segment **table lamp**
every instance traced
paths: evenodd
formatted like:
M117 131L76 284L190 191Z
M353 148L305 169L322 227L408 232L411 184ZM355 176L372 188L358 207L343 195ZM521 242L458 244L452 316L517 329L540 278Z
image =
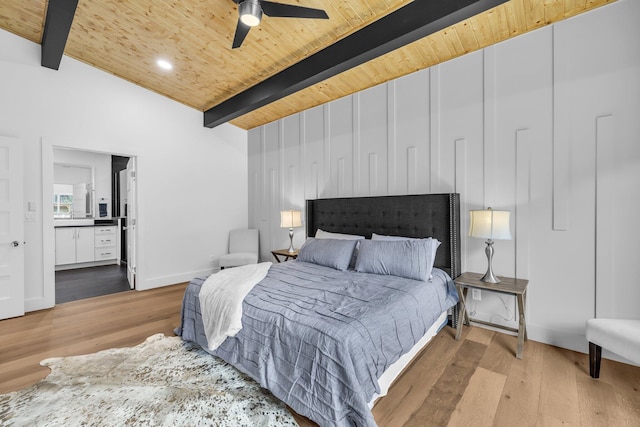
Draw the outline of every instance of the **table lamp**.
M280 228L289 228L290 246L288 250L289 253L294 253L296 250L293 245L293 234L294 236L293 228L300 227L302 226L301 219L301 212L294 210L286 210L280 212L281 216Z
M492 259L494 252L493 243L493 239L511 240L510 225L510 211L500 211L492 210L490 207L485 210L470 210L470 223L469 236L479 238L487 238L485 251L488 261L488 266L486 274L479 280L489 283L500 283L500 279L495 276L492 269Z

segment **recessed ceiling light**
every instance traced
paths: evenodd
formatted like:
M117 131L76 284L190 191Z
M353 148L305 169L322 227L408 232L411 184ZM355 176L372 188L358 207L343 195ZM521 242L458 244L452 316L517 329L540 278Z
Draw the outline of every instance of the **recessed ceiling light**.
M161 68L165 70L171 70L173 67L173 65L169 62L165 60L161 59L160 59L158 60L157 61L157 65Z

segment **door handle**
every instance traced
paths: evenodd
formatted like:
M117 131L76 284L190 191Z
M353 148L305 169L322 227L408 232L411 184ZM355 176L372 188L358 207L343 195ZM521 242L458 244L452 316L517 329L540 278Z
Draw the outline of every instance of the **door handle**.
M18 247L20 244L20 242L18 241L12 241L11 244L12 247Z

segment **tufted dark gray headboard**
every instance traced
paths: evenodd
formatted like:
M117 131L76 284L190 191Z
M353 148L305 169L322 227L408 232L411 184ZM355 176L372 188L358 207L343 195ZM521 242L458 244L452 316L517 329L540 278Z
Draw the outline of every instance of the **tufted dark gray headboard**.
M315 236L317 229L331 232L361 235L371 239L371 233L412 237L433 237L438 239L441 243L436 255L435 266L445 271L454 278L461 274L460 267L460 242L459 225L460 221L459 194L434 194L391 196L320 199L306 201L306 218L307 236Z

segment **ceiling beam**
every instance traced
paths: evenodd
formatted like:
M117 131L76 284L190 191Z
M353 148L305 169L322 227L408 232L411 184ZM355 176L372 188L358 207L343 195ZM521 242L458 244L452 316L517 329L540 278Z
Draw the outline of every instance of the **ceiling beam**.
M415 0L405 6L318 52L204 112L204 126L213 128L298 91L399 48L494 7L508 0Z
M77 6L79 0L49 0L47 10L41 45L41 65L58 71Z

